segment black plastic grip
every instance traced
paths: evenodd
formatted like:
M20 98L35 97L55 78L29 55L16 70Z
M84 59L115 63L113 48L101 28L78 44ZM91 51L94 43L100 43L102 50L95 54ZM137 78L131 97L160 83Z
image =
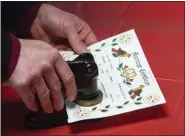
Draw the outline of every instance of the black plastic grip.
M94 60L93 55L89 53L79 55L74 61L67 61L67 62L73 73L74 74L78 92L77 93L77 97L76 99L80 98L83 99L91 99L98 94L97 85L98 68ZM64 107L65 108L61 111L54 111L52 114L46 113L42 110L40 105L40 108L38 112L34 112L30 111L26 116L24 122L26 128L29 129L44 129L67 124L67 118L66 108ZM36 95L36 99L38 103L39 105L40 103Z

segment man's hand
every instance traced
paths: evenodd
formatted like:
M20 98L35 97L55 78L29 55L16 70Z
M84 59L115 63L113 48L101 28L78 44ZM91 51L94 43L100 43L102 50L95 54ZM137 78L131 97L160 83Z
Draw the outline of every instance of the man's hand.
M37 94L40 101L41 105L45 112L50 113L53 111L53 108L57 110L63 110L64 102L62 94L61 85L61 80L64 85L66 95L68 99L72 101L75 99L77 91L74 76L68 65L56 49L52 47L48 44L44 42L35 40L25 40L19 39L21 44L21 51L19 59L16 67L14 71L9 80L9 82L18 92L25 104L30 110L35 111L37 110L37 105L35 101L35 97L32 92L31 87L33 87Z
M94 34L90 28L87 23L86 23L76 16L72 14L63 11L53 6L47 4L43 4L40 8L38 12L37 16L32 25L31 29L31 33L33 38L38 40L42 40L48 43L57 47L57 46L64 49L71 48L64 45L60 42L62 38L67 38L69 42L70 45L74 51L80 54L86 52L87 52L87 46L88 46L96 42L97 42L96 38Z

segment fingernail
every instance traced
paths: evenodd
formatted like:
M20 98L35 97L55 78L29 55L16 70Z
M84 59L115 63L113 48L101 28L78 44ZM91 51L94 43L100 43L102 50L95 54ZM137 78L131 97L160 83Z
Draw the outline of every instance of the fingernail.
M84 53L88 53L90 51L86 48L81 52Z
M33 103L32 106L33 111L35 111L35 113L38 109L38 107L36 103Z
M64 103L62 101L60 104L60 110L62 110L64 106Z
M54 106L55 110L60 111L62 110L64 106L63 102L59 102L61 103L57 103L57 106L55 103L55 108Z
M53 108L50 109L49 108L47 112L49 113L53 113Z
M54 110L52 106L51 105L46 107L45 108L45 112L49 113L53 113ZM43 106L43 108L44 108L44 107Z
M74 101L76 97L76 95L73 95L69 96L69 101Z
M32 110L35 112L37 112L38 108L36 107L32 107Z

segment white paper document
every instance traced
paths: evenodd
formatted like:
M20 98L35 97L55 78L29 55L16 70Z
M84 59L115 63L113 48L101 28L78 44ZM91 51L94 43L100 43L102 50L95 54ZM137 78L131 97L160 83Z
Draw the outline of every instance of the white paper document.
M101 41L93 45L88 48L93 55L98 66L99 71L98 82L98 88L103 94L103 101L99 104L92 107L83 107L76 104L72 102L66 101L66 108L68 116L68 122L70 123L83 120L100 118L112 116L122 114L128 112L166 103L165 99L161 91L149 65L143 51L138 39L134 30L132 30L122 33ZM63 57L67 60L72 60L79 56L70 51L66 52L60 52Z

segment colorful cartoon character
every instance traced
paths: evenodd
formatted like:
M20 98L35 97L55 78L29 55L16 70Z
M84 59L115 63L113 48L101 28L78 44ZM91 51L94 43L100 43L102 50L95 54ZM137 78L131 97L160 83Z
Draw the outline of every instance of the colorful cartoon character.
M115 57L119 57L117 56L124 57L128 57L128 59L131 55L132 54L128 53L120 48L118 50L114 48L112 48L112 51Z
M125 69L121 75L123 77L128 78L132 78L136 76L137 75L135 70L132 68L128 68L124 67L126 70ZM128 66L127 65L127 67L128 67Z
M134 89L135 90L131 90L130 89L129 94L133 100L138 96L140 97L140 95L143 90L142 90L145 86L144 85L140 85L140 86Z

